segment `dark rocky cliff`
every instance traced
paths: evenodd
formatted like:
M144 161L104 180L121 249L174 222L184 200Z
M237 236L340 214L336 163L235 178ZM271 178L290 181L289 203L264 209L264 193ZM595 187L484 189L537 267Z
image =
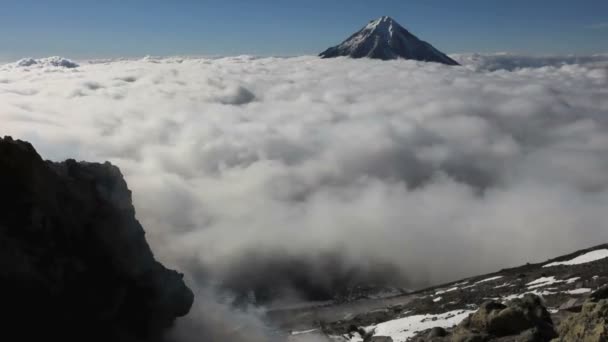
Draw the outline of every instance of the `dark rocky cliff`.
M193 294L182 279L182 274L166 268L156 260L145 238L145 231L136 219L130 192L119 169L109 163L102 164L79 162L73 160L57 163L43 160L29 143L5 137L0 139L0 320L5 336L17 336L23 341L37 339L69 341L159 341L167 328L171 326L175 319L188 313L193 301Z

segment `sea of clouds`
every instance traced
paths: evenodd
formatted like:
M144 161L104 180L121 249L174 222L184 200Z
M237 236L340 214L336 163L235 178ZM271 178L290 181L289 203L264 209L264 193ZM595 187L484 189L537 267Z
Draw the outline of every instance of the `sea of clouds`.
M159 260L181 270L200 291L208 291L211 285L273 299L277 293L321 300L336 287L349 283L379 282L414 288L547 258L608 240L608 55L543 59L502 54L453 56L465 66L451 67L432 63L338 59L322 60L316 57L272 58L153 58L73 64L56 59L0 65L0 133L32 142L45 159L109 160L120 167L132 191L138 217Z

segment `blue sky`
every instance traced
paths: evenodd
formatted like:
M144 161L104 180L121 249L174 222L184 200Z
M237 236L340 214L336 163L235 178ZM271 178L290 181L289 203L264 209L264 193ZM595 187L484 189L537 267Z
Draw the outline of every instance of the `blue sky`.
M186 54L205 55L233 55L237 54L280 55L316 54L331 45L337 44L372 19L384 15L390 15L415 34L447 53L464 52L489 52L504 51L539 54L587 54L608 51L608 0L465 0L457 1L435 0L390 0L382 1L360 0L313 0L299 1L275 0L0 0L0 58L9 59L30 56L60 55L75 58Z

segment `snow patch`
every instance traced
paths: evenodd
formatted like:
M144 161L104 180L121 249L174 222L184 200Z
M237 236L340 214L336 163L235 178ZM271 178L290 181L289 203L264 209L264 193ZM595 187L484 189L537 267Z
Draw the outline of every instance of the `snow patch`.
M529 289L533 289L541 287L549 286L550 285L565 282L562 280L558 280L553 276L549 276L551 277L542 277L526 284L527 285Z
M518 294L514 294L507 296L505 296L501 298L503 302L507 302L514 299L522 298L527 294L533 294L542 297L556 294L556 292L547 291L543 291L533 290L534 291L529 291L522 293Z
M503 278L503 276L497 276L493 277L481 280L475 283L474 285L478 284L492 281L497 280Z
M392 338L394 342L405 342L419 332L436 327L450 328L458 324L475 311L460 310L457 310L435 315L428 314L424 315L415 315L381 323L373 327L374 329L374 336L387 336ZM354 340L349 341L354 342Z
M433 298L433 302L437 303L438 302L442 300L442 297L438 297L434 299Z
M319 329L314 328L316 329L312 329L301 331L295 331L291 332L291 335L299 335L308 334L319 331Z
M576 295L588 293L592 292L592 289L588 288L579 288L577 289L566 291L566 293Z
M452 292L458 290L458 287L454 287L444 290L439 290L435 292L435 295L440 295L446 293Z
M599 250L595 250L584 254L567 261L554 262L543 266L544 267L550 267L564 265L570 266L572 265L576 265L593 262L599 260L603 259L608 258L608 249L601 249Z
M574 277L566 280L566 284L572 284L581 278L579 277Z

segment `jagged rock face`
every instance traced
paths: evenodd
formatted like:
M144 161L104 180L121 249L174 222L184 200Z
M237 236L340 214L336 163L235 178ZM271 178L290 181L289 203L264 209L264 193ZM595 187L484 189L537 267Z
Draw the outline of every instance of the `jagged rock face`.
M399 59L399 58L430 62L435 62L450 65L458 65L458 63L426 42L419 39L404 28L391 18L385 16L373 21L339 45L330 48L320 54L321 58L330 58L342 56L346 56L354 58L369 58L385 60Z
M185 284L178 272L167 269L156 261L145 239L144 230L136 219L130 192L118 168L108 163L102 164L78 162L70 160L60 163L43 161L30 144L7 137L0 140L0 249L0 310L4 333L17 333L21 340L32 340L36 338L89 341L160 341L163 333L177 317L187 314L193 302L193 293Z

